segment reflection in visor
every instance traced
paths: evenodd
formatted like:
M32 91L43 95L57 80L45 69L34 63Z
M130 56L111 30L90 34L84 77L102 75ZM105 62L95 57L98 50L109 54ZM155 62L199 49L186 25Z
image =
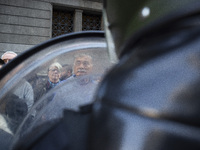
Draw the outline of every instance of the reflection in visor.
M61 118L63 114L63 110L66 109L75 111L79 111L79 107L90 104L93 102L94 95L97 88L102 79L103 75L107 72L109 67L111 66L111 62L104 60L107 58L104 56L105 59L95 59L99 56L98 51L94 51L98 54L97 56L94 52L92 59L88 60L88 65L82 67L87 70L85 74L79 74L79 67L82 65L77 65L76 63L78 59L77 56L82 59L85 59L88 55L80 53L81 54L73 54L72 57L75 56L74 60L71 63L75 69L73 69L73 75L65 80L61 81L47 92L40 98L33 109L31 114L35 114L32 112L36 112L34 117L30 115L26 118L25 123L21 126L20 133L22 135L26 132L30 131L31 129L45 122L55 119ZM107 68L104 67L107 66Z
M1 113L5 121L6 128L4 127L6 131L11 137L9 141L12 143L11 146L19 140L37 127L49 121L56 120L62 117L64 109L75 111L80 111L80 107L90 105L94 100L95 93L105 74L113 64L110 62L106 46L104 37L97 37L90 39L84 38L80 41L75 40L67 41L63 41L63 43L59 43L49 47L37 54L31 56L20 65L20 69L16 68L13 69L14 74L11 74L5 77L8 81L5 87L8 92L5 91L4 97L8 97L9 94L13 93L14 89L18 89L18 87L22 78L31 85L32 89L34 102L30 108L26 112L27 115L23 115L18 121L18 125L14 126L11 120L9 120L5 112L5 105L7 101L0 93L1 105ZM15 111L20 113L20 109ZM1 80L6 83L5 80Z
M0 110L1 114L0 118L5 125L1 127L7 135L4 139L4 133L0 131L0 140L5 144L5 150L11 145L15 144L23 136L27 134L39 125L58 118L62 117L64 109L75 111L79 111L81 106L83 106L93 103L95 92L104 75L112 65L108 57L107 48L103 32L87 32L83 33L75 33L53 39L32 49L23 55L19 56L4 68L2 68L2 72L4 72L0 77ZM33 98L28 102L26 96L31 95L27 93L23 97L20 93L18 99L25 100L26 109L22 109L23 103L19 105L13 102L8 104L9 95L15 94L15 91L19 91L22 80L31 86ZM11 111L6 111L9 105ZM15 100L18 98L10 98ZM7 142L4 141L5 138Z

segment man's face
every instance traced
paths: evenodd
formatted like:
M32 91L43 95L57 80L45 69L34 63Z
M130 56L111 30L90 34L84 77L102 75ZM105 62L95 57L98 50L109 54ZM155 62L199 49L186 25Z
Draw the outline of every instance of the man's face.
M54 66L50 68L48 74L49 80L54 83L57 83L59 80L61 76L61 71L56 67Z
M74 66L74 73L76 76L80 76L89 74L91 71L93 66L91 58L86 56L82 56L84 57L78 57L75 59Z

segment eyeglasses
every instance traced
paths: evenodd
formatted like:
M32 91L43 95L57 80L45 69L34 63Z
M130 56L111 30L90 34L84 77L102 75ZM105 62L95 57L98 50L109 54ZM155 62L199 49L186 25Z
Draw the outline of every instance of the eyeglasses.
M61 71L57 69L50 69L48 70L52 72L56 72L60 73Z
M77 61L76 60L75 65L80 66L82 63L84 67L86 67L90 65L91 64L87 61Z

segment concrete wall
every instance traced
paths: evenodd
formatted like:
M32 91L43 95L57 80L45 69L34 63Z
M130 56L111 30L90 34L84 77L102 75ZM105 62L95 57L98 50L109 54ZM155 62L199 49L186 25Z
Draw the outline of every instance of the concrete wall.
M35 45L45 41L51 38L52 28L52 11L54 6L62 6L67 8L71 8L81 10L85 10L101 12L102 8L102 4L101 2L82 0L0 0L0 56L4 52L8 50L12 50L18 53L22 52L34 46Z

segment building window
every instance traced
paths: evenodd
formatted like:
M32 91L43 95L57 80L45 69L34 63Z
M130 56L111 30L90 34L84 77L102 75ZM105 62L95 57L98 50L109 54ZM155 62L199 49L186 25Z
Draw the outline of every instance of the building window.
M74 13L69 11L55 10L53 10L53 17L52 32L52 37L54 37L64 34L68 33L73 32L73 17Z
M82 29L83 31L92 30L101 30L101 15L87 14L83 13L82 18Z

